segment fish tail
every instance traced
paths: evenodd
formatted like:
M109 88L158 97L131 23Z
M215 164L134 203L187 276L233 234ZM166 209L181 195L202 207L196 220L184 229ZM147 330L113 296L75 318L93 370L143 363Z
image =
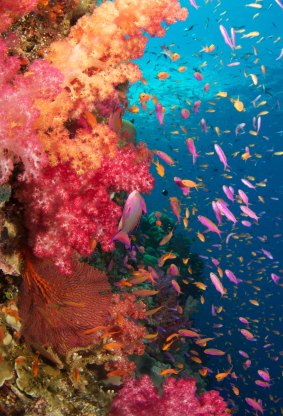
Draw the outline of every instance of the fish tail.
M112 239L112 241L119 241L124 244L127 249L128 249L132 246L131 245L130 239L128 234L122 230L121 229Z

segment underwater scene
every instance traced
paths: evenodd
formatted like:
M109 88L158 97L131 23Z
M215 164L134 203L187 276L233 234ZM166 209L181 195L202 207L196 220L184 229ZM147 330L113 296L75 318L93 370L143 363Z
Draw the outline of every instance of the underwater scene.
M283 416L283 317L282 313L283 267L282 195L283 191L283 0L0 0L0 399L0 416L226 416Z

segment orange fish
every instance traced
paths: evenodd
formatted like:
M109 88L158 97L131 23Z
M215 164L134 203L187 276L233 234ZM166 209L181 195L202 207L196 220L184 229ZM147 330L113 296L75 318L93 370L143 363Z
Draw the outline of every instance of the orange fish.
M103 345L103 349L107 350L108 351L113 351L119 349L120 349L124 346L123 345L122 343L114 342L109 342L111 343L107 343Z
M139 289L141 290L136 290L132 292L135 295L144 297L142 296L152 296L160 292L157 290L143 289Z
M172 229L167 235L162 238L162 239L159 243L160 246L162 246L168 243L171 239L173 235L174 229Z
M161 267L163 266L165 262L169 259L175 259L176 257L176 255L171 252L167 253L166 253L159 258L158 261L158 266Z
M180 371L181 370L169 369L165 369L161 371L160 374L162 376L166 376L171 374L175 374L175 375L179 373Z
M208 348L210 349L206 349L205 348L204 353L208 355L220 356L225 355L225 352L221 350L213 348Z
M159 80L163 80L167 79L170 75L166 72L159 72L157 75L157 76Z

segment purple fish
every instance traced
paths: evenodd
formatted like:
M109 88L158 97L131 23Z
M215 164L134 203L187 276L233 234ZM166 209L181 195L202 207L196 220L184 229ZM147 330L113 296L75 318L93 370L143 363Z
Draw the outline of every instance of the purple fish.
M134 190L128 197L124 206L123 212L118 228L118 233L113 237L113 241L117 240L123 243L127 247L125 248L130 248L131 245L129 235L137 226L141 218L142 212L147 213L145 201L138 191Z
M240 350L238 351L241 356L245 358L249 358L249 355L244 351Z
M249 325L249 321L245 318L243 317L239 317L240 322L245 323L243 324Z
M271 386L271 384L265 381L261 380L255 380L255 384L261 387L266 388L270 388Z
M215 143L214 148L220 160L223 164L224 165L224 169L225 171L228 166L229 168L228 162L227 164L227 159L225 154L221 147L217 144L216 145Z
M237 233L231 233L227 235L226 240L226 244L228 244L231 237Z

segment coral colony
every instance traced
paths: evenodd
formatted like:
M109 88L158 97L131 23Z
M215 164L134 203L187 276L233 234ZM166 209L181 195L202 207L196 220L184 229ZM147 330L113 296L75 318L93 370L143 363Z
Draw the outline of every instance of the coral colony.
M123 209L130 194L138 196L149 193L155 184L149 170L154 155L143 143L135 144L135 131L122 118L127 106L127 93L129 85L142 79L142 73L133 60L142 56L148 40L147 35L163 37L166 26L187 18L187 10L179 6L178 0L120 0L103 2L71 0L0 0L0 103L1 211L0 219L1 241L0 263L1 273L0 354L0 413L4 415L24 414L29 415L153 415L225 415L227 411L225 401L214 391L197 394L194 374L183 357L178 370L165 372L168 367L162 356L168 348L158 338L158 328L166 318L166 304L176 308L180 318L177 331L190 320L182 316L182 308L170 283L163 287L164 296L153 297L159 292L156 282L165 269L157 265L158 250L155 257L145 243L142 249L137 236L129 250L115 235L122 230L129 240L140 219L141 212L132 220ZM150 350L155 351L155 366L159 366L157 388L147 375L140 377L138 371ZM178 332L173 341L179 355L186 339ZM160 241L171 230L168 218L168 230L155 232ZM178 269L176 265L169 269L175 280ZM128 202L130 210L135 208Z

